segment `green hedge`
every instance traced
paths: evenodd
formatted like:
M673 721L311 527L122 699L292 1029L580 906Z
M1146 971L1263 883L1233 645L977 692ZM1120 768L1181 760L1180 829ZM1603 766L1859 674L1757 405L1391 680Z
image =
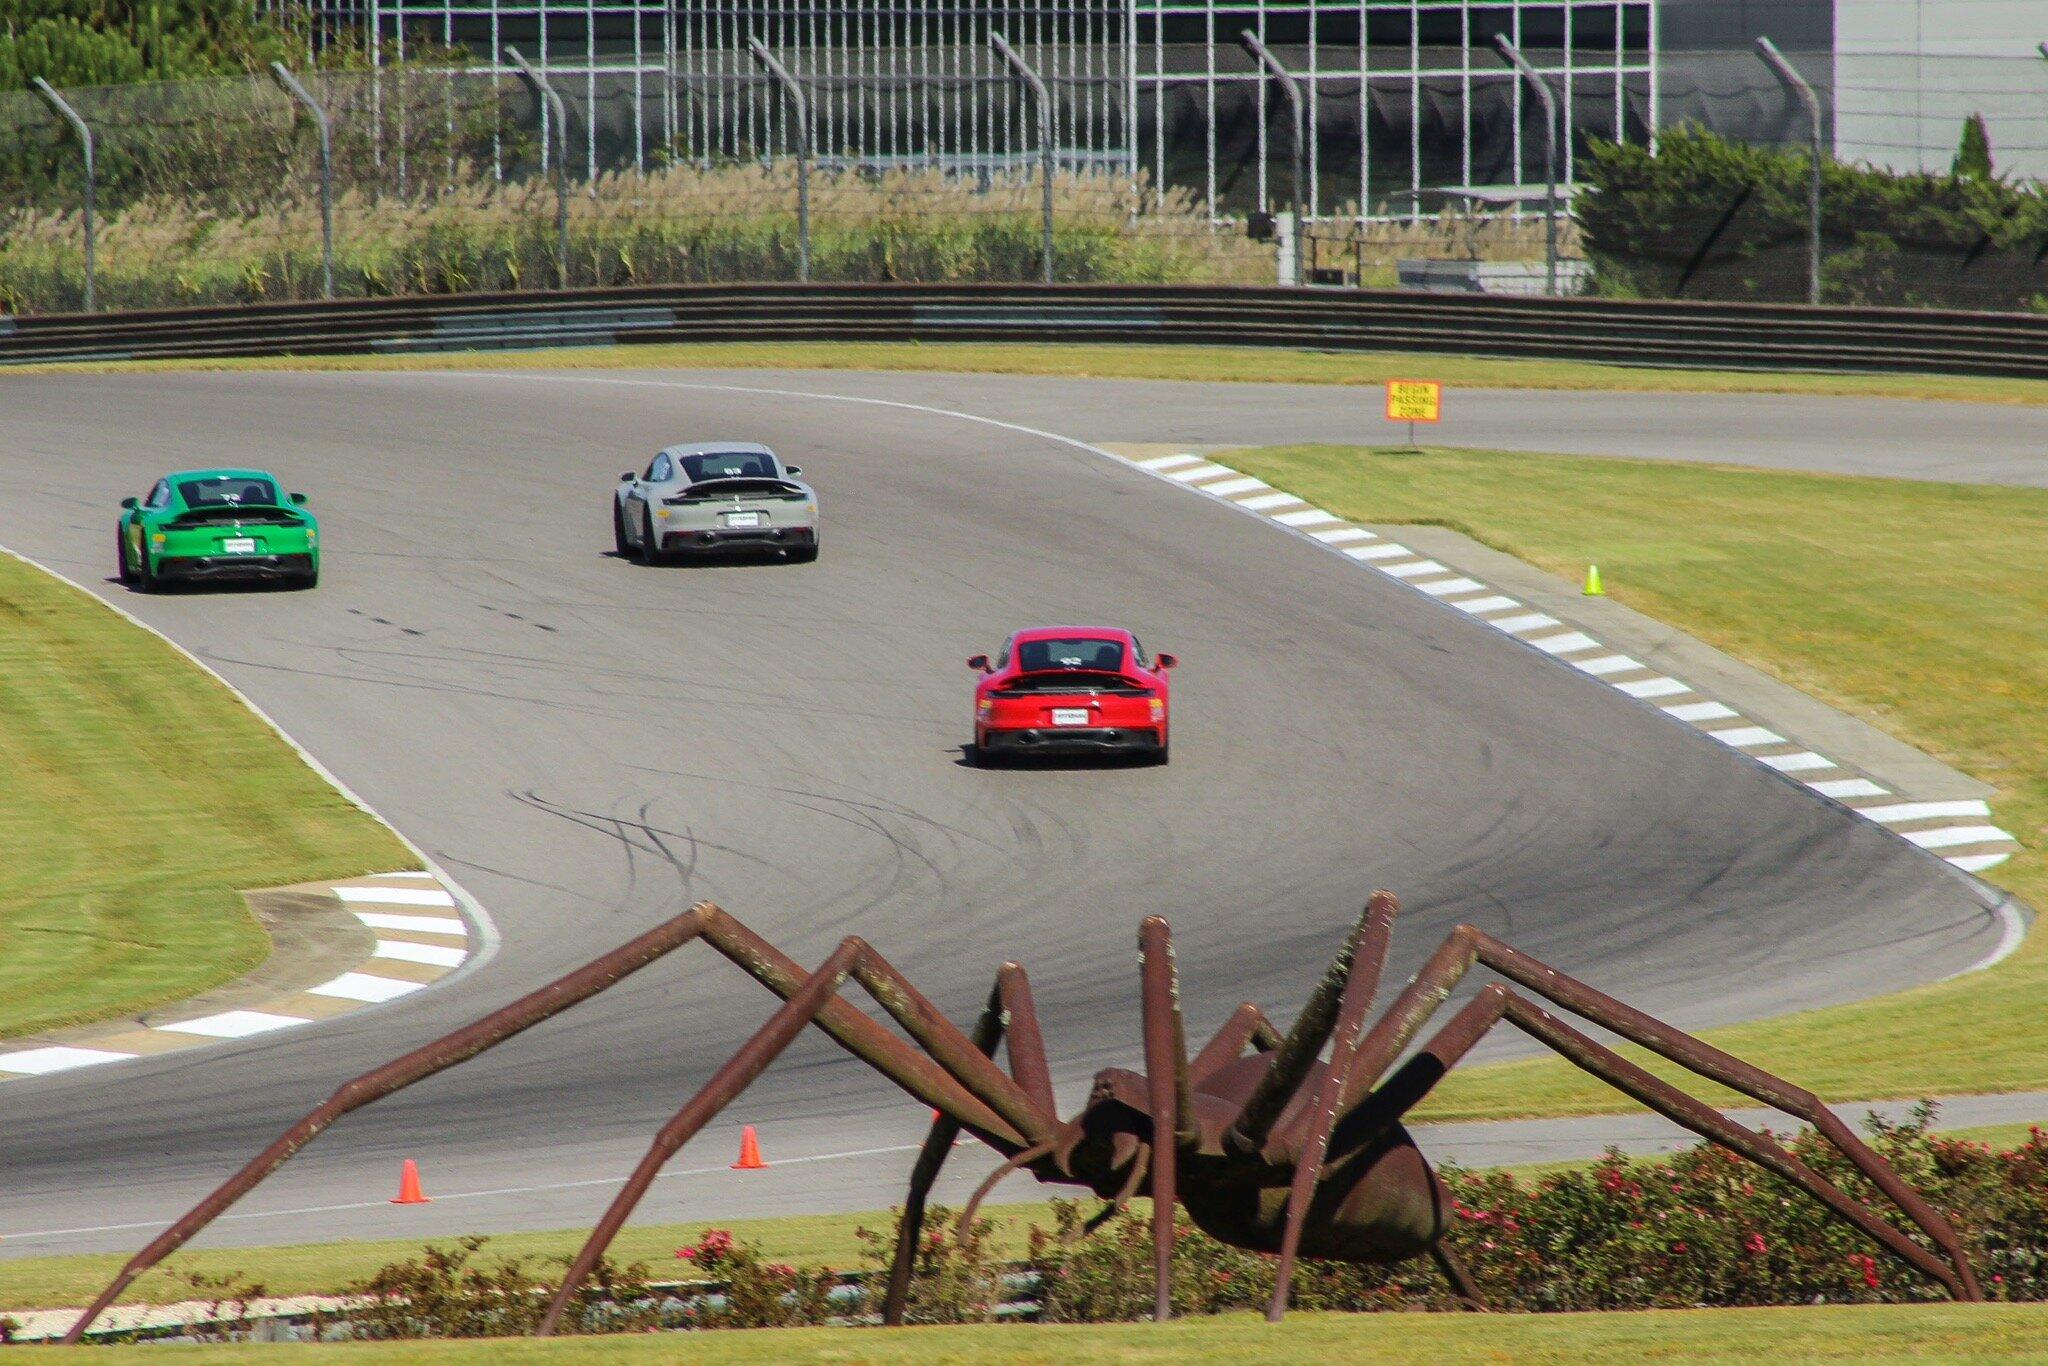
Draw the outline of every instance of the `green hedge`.
M1695 128L1663 133L1656 156L1640 146L1596 142L1579 165L1588 188L1575 205L1600 294L1803 303L1806 297L1809 161L1804 155L1735 143ZM2048 200L2041 189L1973 175L1901 174L1831 162L1822 169L1823 301L1828 303L2006 310L2048 309Z

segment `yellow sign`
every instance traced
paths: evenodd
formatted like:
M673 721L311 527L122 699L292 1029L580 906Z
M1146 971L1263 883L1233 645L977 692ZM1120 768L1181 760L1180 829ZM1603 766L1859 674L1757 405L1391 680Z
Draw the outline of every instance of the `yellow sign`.
M1440 420L1442 403L1442 385L1439 381L1394 379L1387 382L1386 405L1386 419L1397 421L1436 423Z

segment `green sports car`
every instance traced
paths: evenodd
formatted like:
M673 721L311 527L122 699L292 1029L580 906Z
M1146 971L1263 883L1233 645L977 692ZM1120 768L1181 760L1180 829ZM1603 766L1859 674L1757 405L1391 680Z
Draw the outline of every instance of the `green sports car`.
M285 494L274 475L256 470L214 469L169 474L158 480L145 497L125 499L116 537L119 580L146 592L172 582L229 579L284 581L299 587L314 587L319 577L318 527L302 493Z

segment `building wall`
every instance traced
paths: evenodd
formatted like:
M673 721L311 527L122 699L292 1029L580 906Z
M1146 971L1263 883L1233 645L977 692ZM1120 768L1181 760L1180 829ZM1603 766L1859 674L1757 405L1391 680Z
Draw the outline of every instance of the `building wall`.
M2048 0L1839 0L1834 14L1838 116L1834 150L1838 158L1903 170L1945 172L1952 162L1966 117L1975 112L1984 114L1997 173L2033 179L2048 178L2048 63L2036 46L2048 38Z

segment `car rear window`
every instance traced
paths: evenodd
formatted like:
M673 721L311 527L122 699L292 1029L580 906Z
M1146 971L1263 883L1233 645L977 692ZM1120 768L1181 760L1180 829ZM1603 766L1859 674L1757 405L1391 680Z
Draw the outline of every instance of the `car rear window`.
M1020 642L1017 647L1019 668L1028 672L1060 670L1086 670L1115 673L1121 671L1124 663L1125 647L1121 641L1096 638L1038 639Z
M187 506L194 508L229 507L248 505L278 504L280 500L275 484L265 478L244 476L211 476L180 482L180 493Z
M774 457L760 451L682 455L676 458L690 482L727 478L778 478L779 474Z

